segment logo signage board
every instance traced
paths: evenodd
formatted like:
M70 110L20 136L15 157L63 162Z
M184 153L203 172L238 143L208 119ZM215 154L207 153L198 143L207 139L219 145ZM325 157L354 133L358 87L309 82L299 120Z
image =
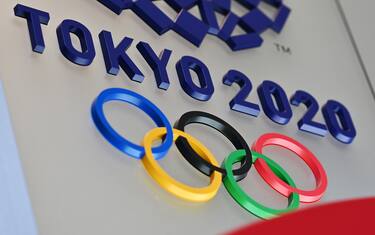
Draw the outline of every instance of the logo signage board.
M238 226L274 216L284 208L293 209L301 202L301 207L348 198L374 195L374 189L368 187L373 176L370 138L375 129L371 124L375 112L374 101L336 4L322 0L298 2L290 1L207 1L78 1L68 0L63 3L50 1L6 1L1 11L0 27L4 30L0 59L0 70L38 229L41 234L94 234L131 232L144 233L217 233L230 230ZM180 128L181 120L192 113L198 113L222 120L236 130L247 145L252 154L242 153L240 147L203 123ZM99 117L95 107L102 93L112 89L131 92L125 103L119 94L104 100L100 109L111 129ZM182 143L173 144L172 126L185 132L176 132L188 139L192 136L200 143L191 149ZM205 165L194 162L189 151L204 152L209 149ZM254 167L243 159L240 167L231 174L224 174L244 155L253 157ZM210 184L205 174L212 175L210 192L204 195L189 189ZM151 151L152 140L161 137L163 130L167 134L163 143ZM187 186L172 190L164 185L175 183L172 178ZM261 148L271 143L269 138L286 148L273 147ZM298 158L293 152L296 145L305 152ZM242 34L232 33L235 29L230 23L241 26ZM288 205L286 196L296 196ZM272 170L285 181L277 181ZM260 205L275 209L265 211ZM257 209L247 206L250 200ZM220 167L213 172L208 167ZM168 128L152 130L157 126Z

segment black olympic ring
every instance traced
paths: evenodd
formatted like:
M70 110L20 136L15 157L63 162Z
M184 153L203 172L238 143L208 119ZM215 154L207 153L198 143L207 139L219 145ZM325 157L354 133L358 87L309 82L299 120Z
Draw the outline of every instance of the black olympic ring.
M225 136L232 144L237 150L245 150L246 155L241 162L240 168L233 170L233 174L236 180L239 181L245 178L250 169L252 165L252 154L250 149L243 137L238 133L236 129L226 122L218 117L214 115L204 112L196 111L192 111L186 113L181 116L179 120L175 123L174 128L179 130L184 131L185 126L193 123L197 123L206 125L215 129ZM194 150L189 143L187 139L183 137L179 137L175 142L178 149L185 159L193 166L202 173L209 176L214 172L212 171L217 171L222 173L224 177L227 173L225 169L214 165L205 160L197 153Z

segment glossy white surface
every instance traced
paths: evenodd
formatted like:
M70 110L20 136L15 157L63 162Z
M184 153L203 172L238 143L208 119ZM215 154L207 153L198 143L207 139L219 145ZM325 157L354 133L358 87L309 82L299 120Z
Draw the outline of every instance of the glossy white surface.
M0 115L1 119L0 124L0 143L1 147L0 156L0 235L36 235L37 231L33 214L25 182L22 168L9 116L7 104L4 96L2 83L0 81Z

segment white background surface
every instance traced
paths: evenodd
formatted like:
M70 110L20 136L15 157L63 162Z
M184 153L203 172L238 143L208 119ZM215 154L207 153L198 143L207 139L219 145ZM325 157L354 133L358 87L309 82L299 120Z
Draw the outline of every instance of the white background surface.
M279 35L268 30L264 35L265 42L261 48L234 53L222 42L211 36L207 36L201 47L196 48L171 31L160 37L130 11L126 11L119 17L95 1L85 0L48 1L36 0L13 1L5 0L0 10L0 27L2 31L0 47L0 75L3 81L12 121L31 200L40 234L45 235L91 235L135 233L186 234L216 234L259 220L238 206L222 186L217 196L211 202L200 204L185 202L166 193L147 175L140 162L122 154L105 141L93 125L90 115L90 104L102 90L111 87L127 88L144 95L160 107L172 123L184 112L195 110L208 111L226 120L239 130L250 144L261 134L269 132L279 132L297 139L314 152L327 171L329 186L322 202L375 195L373 144L375 106L371 93L335 2L323 0L285 1L293 9L284 31ZM263 113L257 118L230 111L228 104L239 88L221 85L222 76L230 69L237 69L250 76L255 88L264 80L271 80L280 84L290 97L297 89L306 90L315 96L321 106L330 98L344 103L350 111L356 125L358 136L352 145L344 145L329 136L322 138L298 131L296 123L304 113L304 107L293 108L293 120L286 126L280 126L271 122ZM73 19L83 23L89 28L94 38L97 56L92 65L86 68L76 66L65 59L59 51L55 29L65 19ZM126 36L136 39L128 52L147 77L142 84L134 83L122 72L117 77L107 76L97 36L102 29L111 31L117 41ZM215 93L211 101L204 103L193 100L184 93L180 87L174 65L183 54L198 57L209 67L215 86ZM154 124L143 113L131 106L124 104L113 103L106 106L106 112L114 127L125 136L137 143ZM13 15L13 7L18 3L47 11L52 15L49 26L43 28L47 48L42 56L31 51L26 21ZM166 92L157 89L152 72L134 46L141 40L149 43L157 51L167 48L174 50L168 66L171 86ZM310 190L314 187L314 179L311 173L301 160L286 151L271 148L267 155L282 165L291 175L299 187ZM191 168L174 148L161 163L171 175L184 182L198 186L206 184L208 179ZM269 188L253 169L247 179L240 183L249 194L270 207L281 208L286 206L287 200ZM187 130L210 148L220 162L233 150L224 138L210 129L192 125ZM279 53L275 48L274 43L286 45L292 49L293 55ZM259 104L255 89L250 96L248 100ZM316 120L323 120L320 113Z
M352 0L340 0L342 7L344 12L351 32L361 58L363 62L364 69L367 73L370 81L373 88L375 84L375 67L373 66L375 62L375 48L373 44L373 41L375 33L375 29L372 27L368 27L374 20L374 15L372 10L375 6L375 2L370 0L363 0L359 2ZM375 96L375 92L373 95Z
M12 128L7 105L4 94L2 85L0 82L0 114L1 118L0 127L0 142L1 146L0 157L0 183L1 187L0 202L0 235L6 235L10 234L14 235L23 234L32 235L36 235L37 231L33 213L31 206L29 197L25 183L24 176Z

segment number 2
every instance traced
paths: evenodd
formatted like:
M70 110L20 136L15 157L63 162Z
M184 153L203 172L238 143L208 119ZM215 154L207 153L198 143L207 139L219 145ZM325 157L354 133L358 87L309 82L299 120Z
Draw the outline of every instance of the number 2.
M229 104L231 109L235 111L250 115L256 117L258 117L260 110L259 105L248 102L246 100L252 90L252 84L250 80L247 76L240 72L235 70L231 70L224 76L223 80L223 84L227 85L232 87L233 83L237 83L240 87L241 88L237 95L231 100Z
M311 95L305 91L297 90L290 100L290 103L295 106L299 106L302 102L307 108L307 110L304 116L299 120L297 124L299 129L316 135L322 136L325 137L328 131L326 125L313 121L313 119L318 112L319 110L319 105L315 98Z

